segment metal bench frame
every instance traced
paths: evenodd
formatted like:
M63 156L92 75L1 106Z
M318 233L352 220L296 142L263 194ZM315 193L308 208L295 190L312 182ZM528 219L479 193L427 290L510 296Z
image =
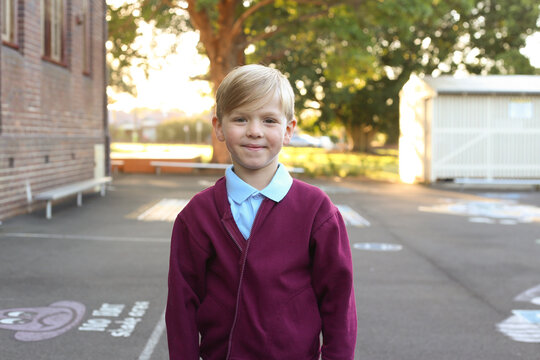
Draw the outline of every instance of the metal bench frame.
M29 184L27 183L28 198L31 203L34 200L41 200L46 201L46 219L52 219L52 201L77 194L77 205L78 207L82 206L82 193L98 186L101 196L105 196L106 188L107 184L112 181L112 177L102 177L73 183L57 187L38 193L34 196L32 196Z

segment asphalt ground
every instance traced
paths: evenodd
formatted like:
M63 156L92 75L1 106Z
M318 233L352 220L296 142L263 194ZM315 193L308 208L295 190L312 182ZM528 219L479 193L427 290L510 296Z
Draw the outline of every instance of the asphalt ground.
M324 189L346 216L353 255L358 316L358 335L356 359L379 360L479 360L540 359L540 192L527 190L455 189L349 180L345 181L304 179ZM75 207L75 198L54 204L52 220L46 220L43 208L35 208L32 213L5 220L0 229L0 359L78 359L82 360L168 359L163 317L166 298L170 231L175 213L193 194L209 186L217 179L217 175L121 175L115 178L108 194L103 198L96 194L84 195L82 208Z

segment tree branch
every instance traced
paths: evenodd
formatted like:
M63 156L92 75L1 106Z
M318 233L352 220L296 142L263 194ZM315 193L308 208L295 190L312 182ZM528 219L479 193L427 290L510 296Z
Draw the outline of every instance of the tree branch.
M250 16L263 7L273 3L276 1L274 0L264 0L260 2L249 8L243 13L240 15L233 25L232 30L231 32L233 37L237 36L242 30L243 29L243 25L246 19L248 19Z
M254 43L268 38L271 37L287 28L287 26L293 24L289 22L290 23L279 25L281 26L277 26L275 30L267 32L262 33L256 36L249 38L249 43ZM318 17L327 14L327 13L326 9L322 11L316 12L308 14L302 16L296 20L300 22Z
M195 29L199 30L200 40L203 44L209 56L213 56L216 52L213 46L215 37L213 31L209 17L207 12L203 9L198 12L196 8L197 2L196 0L187 0L188 6L187 10L193 23Z
M284 58L287 51L287 49L284 49L278 53L274 52L269 56L266 56L266 57L262 59L262 63L267 64L268 64L274 61Z
M265 6L275 3L275 0L264 0L247 9L235 22L232 29L233 36L236 36L242 30L242 26L247 19L257 11ZM362 2L359 0L350 0L348 1L338 0L331 2L326 1L304 0L296 0L297 3L314 5L323 6L327 6L328 8L346 3L357 3ZM326 13L327 11L322 10L321 13Z

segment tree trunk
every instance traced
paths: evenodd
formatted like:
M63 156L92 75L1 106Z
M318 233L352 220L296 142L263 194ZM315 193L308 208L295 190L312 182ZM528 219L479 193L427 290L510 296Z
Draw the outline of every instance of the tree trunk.
M210 79L213 86L213 93L215 94L224 77L234 68L245 63L244 48L230 42L228 47L224 43L218 50L218 54L214 59L210 58ZM225 144L217 139L214 130L212 133L212 143L213 151L212 162L219 163L227 163L231 162L229 154Z
M347 137L348 143L348 148L353 151L360 152L369 152L371 143L376 133L372 126L368 125L368 126L360 124L352 124L346 126Z
M188 10L193 26L199 31L200 37L200 42L203 44L210 62L209 76L213 87L213 91L214 95L224 77L234 68L245 63L244 49L248 46L243 30L242 23L237 21L235 15L236 7L240 4L240 0L220 0L217 5L218 11L217 27L213 26L207 13L203 10L197 10L196 0L188 0ZM214 132L212 132L212 139L213 153L212 162L222 163L226 163L230 162L230 156L224 143L217 140Z

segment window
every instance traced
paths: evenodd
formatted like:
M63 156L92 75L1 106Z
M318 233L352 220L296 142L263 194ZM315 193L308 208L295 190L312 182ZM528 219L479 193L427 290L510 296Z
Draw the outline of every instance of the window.
M64 61L65 24L64 7L64 0L42 0L42 15L43 37L42 50L43 48L43 56L47 59L62 62Z
M91 67L91 55L92 51L91 44L91 19L90 15L91 13L90 8L90 4L89 0L83 0L82 17L83 34L82 36L83 44L83 49L82 53L83 59L83 73L89 75Z
M4 42L15 44L16 42L16 16L15 16L17 9L17 0L1 0L1 9L0 13L2 18L0 19L2 31L1 37Z

